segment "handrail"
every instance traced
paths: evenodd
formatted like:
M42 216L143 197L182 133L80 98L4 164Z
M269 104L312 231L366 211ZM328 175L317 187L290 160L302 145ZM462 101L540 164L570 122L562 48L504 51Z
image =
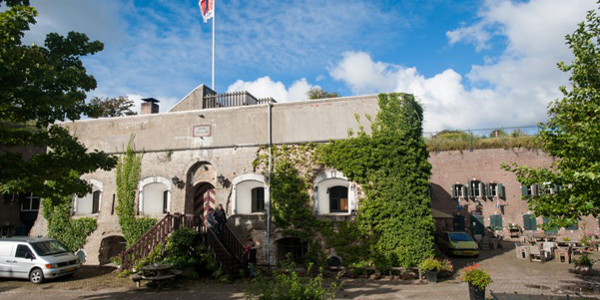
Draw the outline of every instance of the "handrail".
M173 231L172 220L172 215L168 214L159 221L139 239L131 246L122 253L121 258L121 267L124 269L128 269L140 259L147 256L152 249L160 242L164 243L167 236Z
M237 235L235 233L227 223L225 223L224 229L223 232L224 238L227 242L231 249L234 255L238 260L243 261L244 251L245 253L244 245L239 239Z
M216 258L220 261L227 273L233 276L233 259L232 255L228 252L226 248L221 242L217 236L211 228L206 227L207 237L206 241L208 245L207 245L213 252ZM220 249L216 249L215 246L219 248Z

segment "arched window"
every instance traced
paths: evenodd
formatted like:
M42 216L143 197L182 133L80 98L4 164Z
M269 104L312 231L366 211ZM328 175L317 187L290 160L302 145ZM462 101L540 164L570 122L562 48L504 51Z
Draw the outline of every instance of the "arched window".
M265 210L265 201L264 197L265 195L265 191L264 187L257 187L252 189L251 193L252 201L252 212L255 213L260 212L264 212Z
M81 198L76 196L74 200L73 211L75 215L82 215L99 214L101 206L102 186L100 182L93 180L89 181L92 183L92 192Z
M341 213L348 212L348 186L335 186L330 188L329 189L329 209L331 213Z
M253 214L261 214L265 212L266 203L268 200L266 197L266 186L264 182L264 176L252 173L246 173L248 174L243 174L236 177L232 180L233 187L232 196L233 201L232 206L232 214L246 215Z
M148 215L168 213L168 209L170 194L169 187L165 184L161 182L153 182L143 186L141 196L141 212Z

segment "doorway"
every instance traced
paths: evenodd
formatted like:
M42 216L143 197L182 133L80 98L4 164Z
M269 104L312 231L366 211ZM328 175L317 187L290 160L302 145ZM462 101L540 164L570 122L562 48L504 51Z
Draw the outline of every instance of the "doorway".
M201 183L197 184L194 190L194 216L200 216L204 217L209 209L210 207L215 208L215 189L213 185L206 182Z

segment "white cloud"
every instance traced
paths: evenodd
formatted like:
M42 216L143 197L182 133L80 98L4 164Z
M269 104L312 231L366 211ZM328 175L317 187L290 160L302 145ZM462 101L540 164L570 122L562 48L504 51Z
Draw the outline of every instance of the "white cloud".
M243 91L247 91L257 98L273 97L277 102L285 102L303 100L307 99L307 93L310 88L317 87L309 84L305 78L296 81L287 89L281 81L274 82L270 77L266 76L253 81L247 82L246 81L238 80L228 87L227 92Z
M489 0L480 13L481 21L447 33L450 44L461 41L472 43L480 50L492 46L488 43L492 35L499 35L506 39L506 47L498 57L488 59L485 64L473 66L465 78L472 84L467 84L462 76L452 69L448 69L430 78L423 77L416 69L385 62L374 61L369 54L362 52L346 52L341 61L330 70L330 75L335 79L345 82L355 94L393 91L413 93L421 100L425 108L425 131L433 131L451 128L462 129L522 125L531 125L547 119L547 104L560 96L557 87L567 84L568 76L556 68L556 62L572 60L569 50L565 45L564 36L572 32L584 18L587 10L595 9L594 0L533 0L527 3Z

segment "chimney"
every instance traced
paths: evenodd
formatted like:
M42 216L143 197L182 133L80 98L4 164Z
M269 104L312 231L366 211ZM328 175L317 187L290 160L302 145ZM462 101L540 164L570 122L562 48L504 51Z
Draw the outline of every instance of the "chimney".
M141 100L144 101L141 105L141 110L140 114L142 115L151 114L155 114L159 113L159 105L157 104L159 100L152 98L145 98Z

